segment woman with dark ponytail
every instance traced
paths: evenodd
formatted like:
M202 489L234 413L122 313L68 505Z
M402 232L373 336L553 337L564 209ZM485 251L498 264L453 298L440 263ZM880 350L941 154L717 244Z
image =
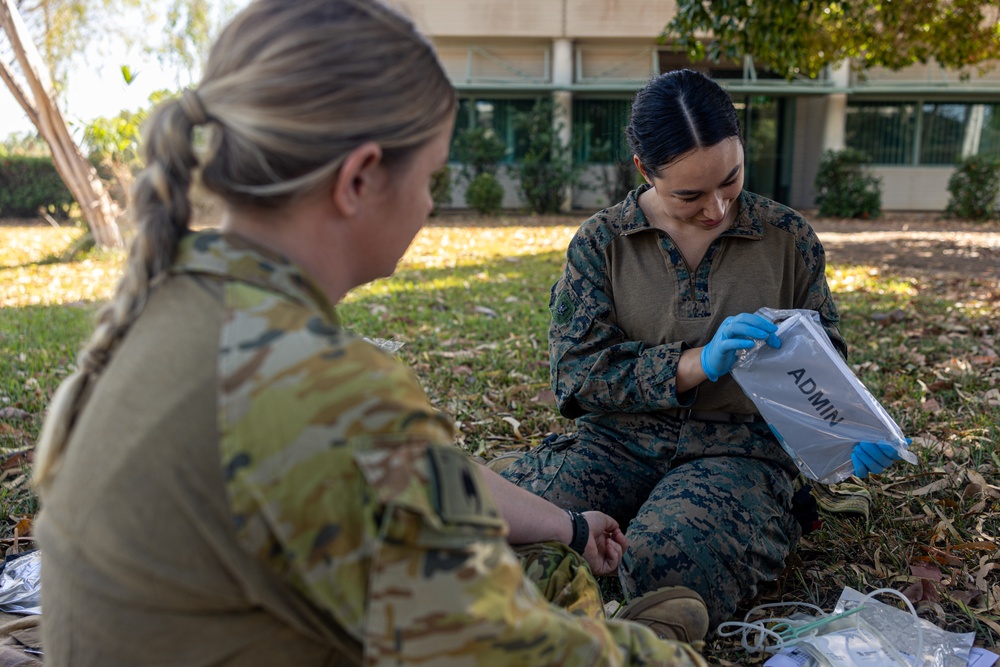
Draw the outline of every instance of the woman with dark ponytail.
M453 424L432 408L413 374L397 360L341 326L335 306L350 289L391 273L431 210L430 177L447 160L456 96L430 45L402 15L373 0L254 0L219 36L198 86L161 105L144 128L145 169L136 181L132 207L137 229L124 277L79 358L76 372L55 392L40 439L34 470L43 508L36 525L42 553L45 664L50 666L482 664L487 665L704 665L688 644L661 640L647 624L605 619L596 583L584 559L597 571L616 569L625 542L615 522L599 512L568 513L480 469L453 445ZM196 183L222 201L219 228L192 232L190 188ZM518 557L508 544L542 542L531 545Z
M636 167L646 182L620 202L585 221L568 247L565 273L552 289L549 337L551 380L561 414L576 421L577 431L540 446L503 470L505 478L568 509L594 508L611 514L625 529L629 542L620 573L623 590L634 598L665 586L675 586L707 604L711 627L729 619L743 599L754 596L762 582L776 580L808 520L795 503L797 467L729 373L738 352L760 342L779 347L775 324L755 313L759 308L816 310L832 343L846 356L837 310L825 276L824 249L806 220L792 209L744 190L744 149L736 110L725 89L701 73L684 69L656 76L636 96L626 133ZM855 449L857 475L880 471L898 455L885 452L875 443L859 443Z

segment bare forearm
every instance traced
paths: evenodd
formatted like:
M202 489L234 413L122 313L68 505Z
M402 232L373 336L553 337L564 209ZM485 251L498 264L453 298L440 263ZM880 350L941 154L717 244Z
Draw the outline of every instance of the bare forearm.
M484 466L480 466L481 473L510 529L508 540L511 544L523 544L547 541L557 541L568 545L572 538L572 522L567 512L546 500L530 492L515 485Z
M697 386L706 380L707 376L704 371L701 364L701 357L702 347L684 349L679 359L675 378L676 388L678 394L685 392Z

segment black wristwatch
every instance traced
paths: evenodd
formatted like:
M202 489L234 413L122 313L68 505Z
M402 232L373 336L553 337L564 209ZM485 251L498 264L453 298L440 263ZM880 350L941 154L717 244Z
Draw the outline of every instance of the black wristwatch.
M580 513L566 510L571 519L573 526L572 536L569 547L579 554L583 554L589 540L590 530L589 525L585 517Z

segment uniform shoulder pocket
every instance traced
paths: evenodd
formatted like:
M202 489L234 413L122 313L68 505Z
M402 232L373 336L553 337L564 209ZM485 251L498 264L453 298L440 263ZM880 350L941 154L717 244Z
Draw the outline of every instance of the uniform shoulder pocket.
M462 543L472 536L502 536L505 529L505 524L473 461L453 446L409 443L384 446L356 451L354 457L379 505L391 516L398 509L413 517L421 517L420 541L450 543L455 539Z
M431 490L432 501L437 512L445 523L499 528L503 526L503 521L492 497L487 490L475 463L459 450L449 447L436 446L428 448L428 456L431 464L433 484Z

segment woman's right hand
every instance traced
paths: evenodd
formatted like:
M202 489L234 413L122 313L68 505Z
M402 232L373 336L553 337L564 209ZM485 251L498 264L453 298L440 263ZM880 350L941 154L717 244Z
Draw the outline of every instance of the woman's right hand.
M735 362L737 350L753 348L756 340L764 340L773 347L780 348L781 341L775 334L777 326L759 315L748 313L743 313L725 319L709 343L701 351L701 366L709 380L714 382L730 371Z

